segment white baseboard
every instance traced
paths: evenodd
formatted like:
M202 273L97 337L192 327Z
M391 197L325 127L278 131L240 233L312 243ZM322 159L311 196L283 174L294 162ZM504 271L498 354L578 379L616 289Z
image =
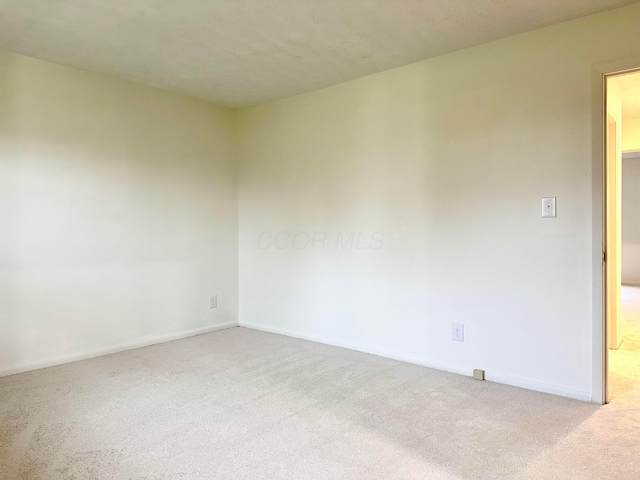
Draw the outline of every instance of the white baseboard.
M352 343L311 334L307 334L291 330L274 327L248 322L241 322L239 326L242 327L312 341L319 343L335 346L392 359L440 370L467 376L473 376L473 369L458 365L446 363L385 350L369 345Z
M403 354L382 349L369 345L352 343L321 336L249 322L241 321L239 326L246 328L307 340L380 356L439 370L471 377L473 373L473 367L469 367ZM590 392L545 383L499 373L485 372L485 379L489 381L526 389L589 402L593 400Z
M203 334L230 328L239 326L237 322L225 322L227 323L213 325L169 334L154 336L143 337L131 342L109 346L77 354L70 355L30 364L26 364L0 369L0 377L16 374L39 369L73 362L81 360L88 359L134 349L172 341Z
M555 395L583 401L588 402L594 401L590 392L546 383L499 373L485 372L485 379L492 382L508 385L521 388Z

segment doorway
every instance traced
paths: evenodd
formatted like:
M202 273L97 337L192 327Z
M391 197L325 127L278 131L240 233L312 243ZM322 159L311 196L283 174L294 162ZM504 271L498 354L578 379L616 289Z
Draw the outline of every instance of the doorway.
M628 401L637 403L640 398L640 71L606 75L605 167L604 172L604 239L605 247L604 268L605 362L605 402L619 402Z

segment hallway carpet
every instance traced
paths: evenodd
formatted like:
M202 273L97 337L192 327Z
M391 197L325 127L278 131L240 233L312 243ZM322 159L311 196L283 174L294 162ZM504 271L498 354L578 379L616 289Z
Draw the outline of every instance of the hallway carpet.
M634 391L640 390L640 287L628 286L622 286L621 293L621 312L622 320L621 324L623 340L618 350L609 350L609 398L610 402L624 401L626 396L633 395Z
M544 479L640 479L640 397L634 389L619 395L617 401L604 407L455 375L344 349L241 328L235 328L192 338L7 377L0 379L0 479L156 479L308 479L419 480Z

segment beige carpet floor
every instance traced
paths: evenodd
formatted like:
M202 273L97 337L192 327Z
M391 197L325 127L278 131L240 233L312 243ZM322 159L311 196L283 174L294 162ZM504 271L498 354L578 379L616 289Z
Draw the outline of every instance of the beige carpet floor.
M365 479L476 480L487 479L640 479L640 393L632 389L619 393L613 403L603 407L455 375L330 346L235 327L228 330L0 379L0 479Z

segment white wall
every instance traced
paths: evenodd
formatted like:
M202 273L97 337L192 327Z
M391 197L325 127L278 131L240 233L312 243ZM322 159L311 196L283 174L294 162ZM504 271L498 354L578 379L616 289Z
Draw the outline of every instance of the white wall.
M0 374L207 330L226 324L237 324L237 185L234 152L235 112L132 83L92 74L9 53L0 53L0 304ZM208 310L208 295L218 294L218 310Z
M623 162L622 214L622 283L640 285L640 158L626 158Z
M239 188L240 242L240 324L343 345L466 373L473 368L485 369L489 379L589 400L592 390L592 114L592 66L640 54L640 4L627 8L573 21L239 112L240 181ZM558 219L540 219L540 197L557 196ZM362 232L361 249L335 247L339 233ZM465 323L465 343L451 342L451 322ZM293 246L282 234L277 245L268 242L281 232L299 233ZM382 247L370 238L376 231L383 237ZM316 234L316 244L305 246L305 239Z
M640 150L640 118L625 118L623 123L622 146L623 151L636 151Z

